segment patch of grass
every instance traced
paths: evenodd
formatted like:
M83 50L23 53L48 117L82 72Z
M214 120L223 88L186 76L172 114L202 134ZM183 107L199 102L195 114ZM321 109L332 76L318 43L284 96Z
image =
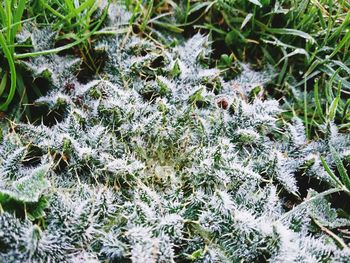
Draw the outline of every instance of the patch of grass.
M93 59L90 53L91 46L90 43L92 34L96 32L100 28L101 24L104 20L104 14L97 14L100 1L91 0L83 1L78 1L68 0L64 1L52 0L49 1L45 0L40 0L40 4L43 11L43 18L52 28L54 30L60 33L57 39L58 42L73 44L68 47L70 48L77 45L77 51L74 51L82 58L86 65L92 68L92 70L96 70Z
M17 92L18 96L16 108L28 103L28 98L27 93L31 92L30 89L38 89L34 86L28 87L23 80L24 78L18 68L19 60L30 58L37 56L58 53L66 50L70 50L74 53L74 48L79 49L78 56L82 58L86 65L90 66L95 70L94 64L89 52L91 37L101 26L104 20L106 14L106 10L97 16L98 1L75 1L71 0L63 1L46 1L42 0L38 1L30 2L23 0L6 0L0 6L0 24L3 28L0 32L0 59L7 61L7 64L0 71L1 82L0 83L0 96L2 100L0 107L0 111L7 111ZM16 35L21 28L24 22L30 21L34 23L38 23L41 27L47 26L58 32L58 36L55 40L57 43L57 47L48 50L21 52L17 53L17 46L20 47L16 41ZM30 116L30 112L27 110L25 115ZM25 47L30 48L31 44ZM36 94L41 92L36 90Z

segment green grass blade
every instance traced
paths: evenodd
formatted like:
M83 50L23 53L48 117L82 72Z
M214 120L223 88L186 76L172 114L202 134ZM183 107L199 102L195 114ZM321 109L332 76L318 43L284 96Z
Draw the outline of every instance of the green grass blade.
M47 4L45 0L41 0L42 5L53 14L58 17L62 19L65 19L65 16L61 14L49 5Z
M94 6L95 0L89 0L87 1L82 4L77 8L73 7L74 10L73 10L64 18L68 20L69 19L76 17L80 13L86 9L90 8L90 7Z
M336 112L338 105L339 101L339 97L336 97L332 102L329 109L328 118L331 121L333 121L335 117Z
M5 23L4 25L4 21L5 22L7 21L7 17L6 12L4 8L3 4L0 3L0 20L2 24L2 26L7 28L7 24Z
M333 180L337 186L342 187L342 183L338 178L331 170L325 160L323 156L320 156L321 162L324 168L328 174Z
M12 27L11 34L11 38L9 42L11 44L13 44L15 39L15 37L20 25L21 25L21 21L25 8L26 0L19 0L19 2L15 11L13 18L12 24L14 24ZM13 53L14 52L14 48L11 48L11 52Z
M16 71L14 62L13 57L8 47L7 48L7 44L3 34L0 31L0 46L1 46L6 57L9 65L11 77L11 82L10 91L4 103L0 105L0 110L4 111L7 110L8 107L12 100L15 93L16 87Z
M26 88L23 79L23 78L21 74L17 74L17 91L20 97L20 105L24 105L24 110L22 113L18 114L21 115L18 117L21 117L25 111L27 117L30 119L31 119L31 114L29 109L26 105L29 103Z
M20 24L19 22L21 21L26 5L26 0L19 0L19 2L15 11L13 19L13 23L17 25L13 27L13 31L15 35L16 34L19 26L20 26Z
M11 0L6 0L5 3L6 16L6 20L7 24L6 22L8 28L7 33L7 39L10 40L11 38L11 29L10 29L12 22L12 15Z
M7 77L6 73L4 73L1 79L0 86L0 98L5 90L7 82Z
M331 121L333 121L335 117L337 109L339 104L341 92L341 82L339 82L338 85L337 95L333 100L330 106L328 115L328 119Z
M322 120L324 120L324 116L320 100L319 95L319 86L318 84L319 80L316 80L314 86L314 96L316 108L316 110L319 116Z
M349 30L338 45L337 45L335 49L329 57L330 58L331 58L337 54L348 42L349 44L350 38L350 30Z
M305 79L304 88L304 122L306 133L307 138L309 138L310 133L308 117L308 111L307 94L307 88L306 81Z
M312 36L305 32L298 30L294 29L280 28L268 28L267 31L274 34L291 35L297 36L305 39L312 42L310 43L312 43L316 42L314 38Z
M341 179L342 182L345 187L349 190L350 190L350 179L346 169L344 166L340 156L336 150L331 146L330 149L335 163L339 172Z
M153 3L155 2L152 0L151 0L149 4L147 12L145 17L143 17L143 21L141 25L141 31L145 31L144 30L151 16L152 11L153 7Z

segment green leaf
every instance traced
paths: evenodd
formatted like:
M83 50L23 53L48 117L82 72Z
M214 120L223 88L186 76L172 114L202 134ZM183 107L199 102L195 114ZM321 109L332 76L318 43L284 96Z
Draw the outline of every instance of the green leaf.
M50 187L50 183L45 177L49 167L50 166L46 165L41 167L37 168L28 176L26 176L14 182L11 189L6 189L0 190L0 201L6 201L10 199L25 203L33 203L38 202L42 194L46 189Z
M202 94L203 90L203 88L199 88L199 89L195 91L192 95L190 95L189 99L189 103L195 105L200 108L203 107L208 106L209 104L209 100Z
M270 28L268 29L267 29L270 33L286 35L292 35L300 37L305 39L309 41L311 41L311 43L315 43L315 39L312 36L305 32L298 30L294 29L280 28Z
M340 99L341 89L340 91L341 87L341 81L338 86L338 94L336 98L334 98L331 104L329 109L328 116L329 120L333 121L335 117L337 109Z
M21 21L25 7L26 1L24 0L19 0L19 2L16 8L15 9L13 20L14 27L13 25L10 43L14 43L14 39L18 30L19 27L21 23Z
M190 255L187 255L187 258L192 261L198 260L199 259L204 256L204 252L205 253L203 249L201 249L203 248L199 249L195 251Z
M179 61L177 59L174 64L172 70L171 68L170 74L173 78L178 77L180 74L181 76L181 70L179 65Z
M336 111L339 101L340 98L339 97L335 97L330 106L328 116L329 120L334 120Z

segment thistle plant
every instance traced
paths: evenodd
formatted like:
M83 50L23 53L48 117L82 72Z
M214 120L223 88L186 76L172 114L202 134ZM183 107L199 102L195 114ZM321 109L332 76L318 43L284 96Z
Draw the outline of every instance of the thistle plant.
M44 54L28 59L23 63L33 75L48 78L51 92L35 101L36 106L43 109L42 121L31 123L10 123L4 134L0 147L0 262L7 262L270 262L349 262L350 253L346 233L350 223L349 217L327 203L334 194L350 192L345 165L349 161L350 151L349 135L339 133L332 121L320 128L325 136L317 141L308 141L302 121L296 117L289 123L282 122L279 102L252 95L248 79L263 87L274 72L255 72L247 64L237 78L225 82L219 70L210 67L211 47L207 36L198 34L174 47L161 48L154 42L125 34L102 36L92 47L109 58L102 71L87 83L80 82L76 76L81 61L66 55ZM115 13L108 11L107 26L124 31L130 16L116 4L110 4ZM306 177L327 189L308 189L307 194L300 191L301 180ZM39 38L35 43L50 45L51 38ZM46 118L52 111L60 117L49 123ZM33 31L33 38L46 35Z

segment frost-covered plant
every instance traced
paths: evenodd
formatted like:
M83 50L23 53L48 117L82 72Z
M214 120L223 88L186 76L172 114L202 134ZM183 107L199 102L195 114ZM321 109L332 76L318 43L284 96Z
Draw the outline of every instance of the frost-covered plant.
M296 118L291 124L282 124L279 120L280 109L277 101L256 98L249 102L232 84L221 79L219 71L205 66L211 51L207 37L198 34L180 46L164 49L151 42L135 37L104 37L95 47L97 52L105 53L108 60L101 76L95 76L93 81L83 84L75 77L79 62L67 57L50 55L34 58L25 63L35 76L50 72L51 93L37 100L37 105L45 105L51 111L59 111L61 117L53 126L43 123L27 124L13 124L4 137L0 147L0 205L0 262L9 262L244 262L349 262L350 251L338 231L349 226L349 219L340 216L327 202L327 192L319 193L311 189L305 201L298 204L303 197L299 190L300 175L317 178L323 184L338 186L323 167L320 156L329 164L334 163L330 151L339 153L339 158L346 160L350 149L349 137L338 133L332 123L324 128L324 139L317 142L307 142L302 122ZM246 79L266 81L266 76L249 76L260 73L249 70L236 79L236 85ZM115 18L111 12L110 26L117 27L122 18ZM295 202L297 207L290 208L288 197Z

